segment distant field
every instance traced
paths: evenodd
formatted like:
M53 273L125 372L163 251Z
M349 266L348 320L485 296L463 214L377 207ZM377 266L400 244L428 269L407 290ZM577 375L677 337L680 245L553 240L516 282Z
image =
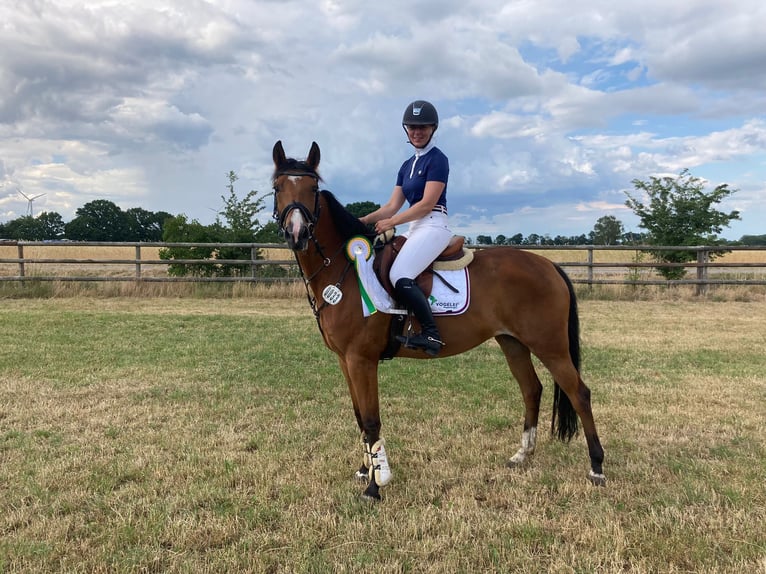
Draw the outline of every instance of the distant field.
M24 253L26 258L87 259L135 259L135 247L85 246L67 246L24 246ZM542 250L528 249L557 262L587 262L587 250ZM715 260L719 262L736 263L749 263L766 262L766 249L762 250L737 251L726 254ZM637 252L632 250L610 251L603 251L595 250L594 255L594 262L629 262L634 260ZM267 259L278 260L292 259L292 255L288 249L263 249L262 252ZM159 248L153 247L141 247L141 259L159 259ZM16 246L0 246L0 258L16 258L18 254Z
M135 247L91 246L24 246L24 256L28 259L72 259L97 261L92 263L26 263L25 274L30 277L39 276L104 276L120 278L135 277L136 269L135 263L115 264L102 263L97 260L134 260L136 256ZM566 266L567 264L587 263L588 251L583 249L573 250L530 250L563 265L573 279L581 280L587 276L587 267ZM594 263L652 263L651 255L631 250L594 250ZM766 263L766 249L730 252L715 260L716 263L741 264ZM760 267L735 267L710 270L711 276L724 276L740 280L766 277L766 266ZM623 279L630 272L628 267L596 268L593 273L608 279ZM262 249L265 259L272 261L293 261L293 255L288 249ZM168 267L163 264L151 265L144 264L141 268L142 277L166 277ZM641 280L661 278L651 265L637 270L635 278ZM159 260L159 247L141 247L141 260ZM0 263L0 276L13 276L19 273L19 265L11 263ZM18 257L17 246L0 246L0 259L10 259Z

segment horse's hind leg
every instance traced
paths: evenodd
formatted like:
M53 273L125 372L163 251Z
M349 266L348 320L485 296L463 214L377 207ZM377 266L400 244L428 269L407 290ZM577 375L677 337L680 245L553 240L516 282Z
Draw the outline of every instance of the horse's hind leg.
M603 472L604 451L599 440L591 407L591 392L582 380L581 376L567 355L566 356L553 359L544 357L539 357L544 365L548 368L556 382L569 399L572 407L581 421L588 448L591 465L591 469L588 476L589 480L598 487L606 484L606 479ZM560 409L559 418L561 423L562 413Z
M542 385L533 366L529 349L512 336L500 335L495 338L503 351L512 374L519 384L525 407L525 413L524 424L520 449L509 459L508 466L520 466L534 453L536 442L537 429L542 391Z

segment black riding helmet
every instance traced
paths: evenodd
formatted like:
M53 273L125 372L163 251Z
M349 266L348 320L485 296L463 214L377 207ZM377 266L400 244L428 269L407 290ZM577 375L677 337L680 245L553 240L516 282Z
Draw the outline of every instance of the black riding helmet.
M408 105L403 115L402 126L407 134L406 125L434 125L434 133L438 129L439 121L437 110L430 102L422 100L416 100Z

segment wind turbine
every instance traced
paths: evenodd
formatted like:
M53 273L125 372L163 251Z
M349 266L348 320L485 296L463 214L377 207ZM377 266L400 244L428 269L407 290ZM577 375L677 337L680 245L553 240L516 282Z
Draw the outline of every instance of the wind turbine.
M22 196L28 200L27 216L33 217L33 201L38 198L46 195L45 193L34 196L27 196L24 192L17 188L17 190Z

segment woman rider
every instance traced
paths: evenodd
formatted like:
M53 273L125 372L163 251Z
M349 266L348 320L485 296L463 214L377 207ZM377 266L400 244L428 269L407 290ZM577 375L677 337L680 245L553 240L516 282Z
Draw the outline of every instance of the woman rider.
M398 338L409 348L421 349L431 356L436 356L443 345L432 314L429 302L414 280L448 246L452 233L447 225L447 213L446 196L449 168L448 157L431 141L439 123L436 108L428 101L418 100L408 105L404 113L402 123L410 144L416 149L414 155L404 162L398 172L396 183L388 202L375 211L361 218L362 223L375 225L376 233L382 233L400 224L409 223L409 230L404 234L407 238L390 271L390 279L395 288L396 299L413 313L421 325L422 332L409 337ZM403 211L399 212L406 201L410 205Z

